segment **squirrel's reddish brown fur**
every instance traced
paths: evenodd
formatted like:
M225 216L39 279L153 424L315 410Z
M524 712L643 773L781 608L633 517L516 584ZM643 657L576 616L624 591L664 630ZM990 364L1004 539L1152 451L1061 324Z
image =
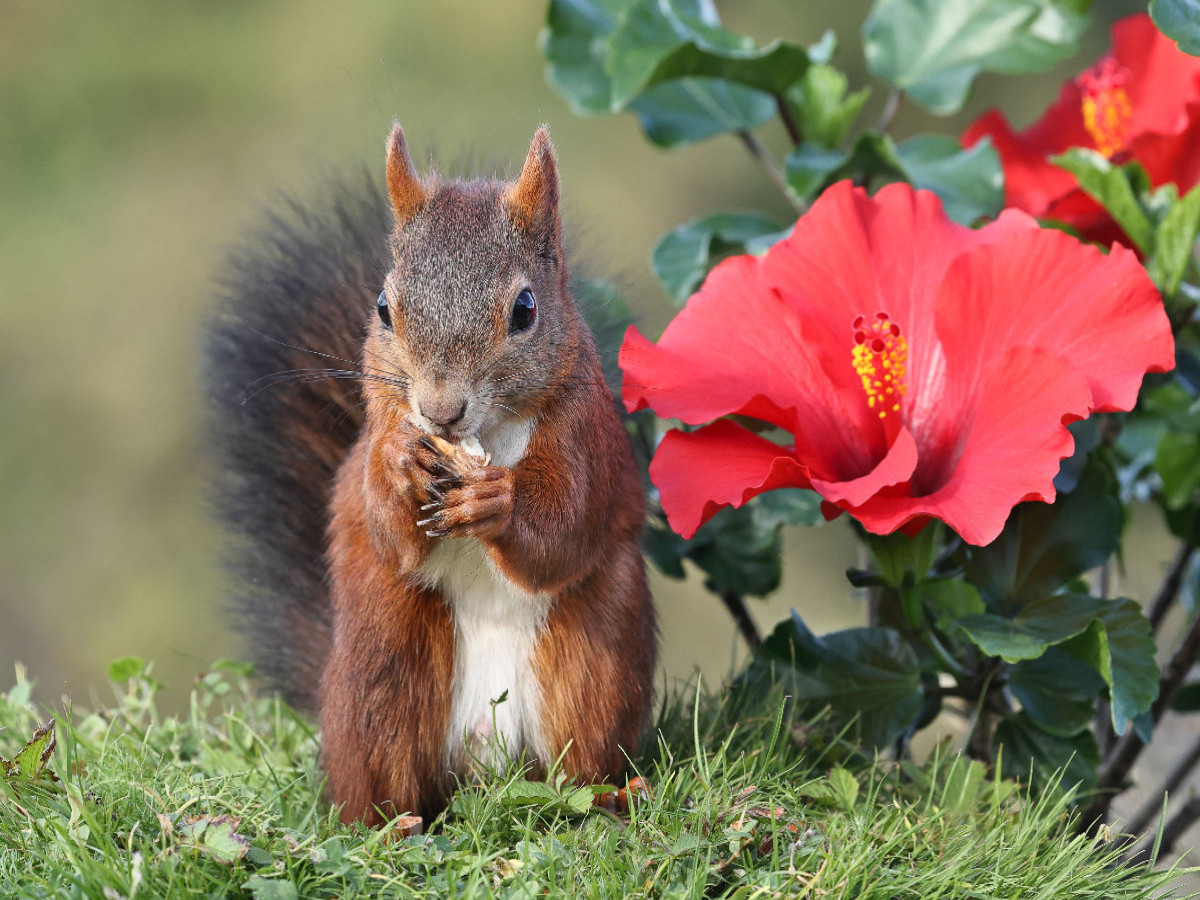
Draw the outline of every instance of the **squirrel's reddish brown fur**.
M261 634L271 632L254 606L278 620L274 640L296 645L299 665L280 664L278 649L267 652L269 675L295 700L319 710L330 796L346 821L378 822L397 813L436 814L477 755L525 754L539 774L561 754L567 775L582 782L615 778L624 770L648 717L656 652L655 622L639 546L644 513L640 480L591 335L570 295L561 234L557 164L545 129L538 131L516 182L419 178L397 124L388 140L386 174L393 221L382 284L316 296L306 287L290 345L361 359L361 397L338 401L351 428L332 442L318 431L328 418L288 419L288 403L273 418L283 461L312 452L311 465L288 463L284 476L332 471L327 485L326 595L308 585L293 608L277 589L267 603L250 596L236 601ZM312 333L323 309L335 320L369 321L361 348L334 350ZM426 437L431 432L452 441L477 437L492 455L490 462L456 470ZM252 352L254 330L241 337L227 319L213 342L215 363ZM253 534L242 524L251 553L272 553L272 537ZM260 443L265 425L244 422L223 432L236 440L241 429ZM257 292L234 289L229 306L235 311ZM272 391L315 390L318 383L272 387ZM244 549L239 572L251 568ZM237 483L253 486L253 472Z

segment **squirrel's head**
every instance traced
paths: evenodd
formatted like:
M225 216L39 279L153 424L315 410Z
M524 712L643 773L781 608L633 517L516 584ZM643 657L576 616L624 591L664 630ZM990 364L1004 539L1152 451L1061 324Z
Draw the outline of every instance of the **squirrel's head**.
M554 150L544 126L535 133L520 176L515 180L443 180L434 171L423 178L417 174L398 123L388 137L386 165L387 185L396 221L391 243L393 258L364 350L364 370L379 372L390 380L366 379L367 401L409 410L409 419L426 430L452 437L478 436L505 420L536 415L541 404L569 381L587 337L577 308L569 295L562 243L557 165ZM407 387L396 387L397 374Z

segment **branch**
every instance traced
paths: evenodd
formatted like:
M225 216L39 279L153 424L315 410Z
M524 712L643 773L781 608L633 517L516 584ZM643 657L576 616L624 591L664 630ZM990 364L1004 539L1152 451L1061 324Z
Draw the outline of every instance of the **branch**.
M903 98L903 91L898 88L892 88L888 96L883 110L876 126L876 130L881 134L885 134L890 130L898 111L901 102Z
M1151 821L1162 812L1162 794L1172 795L1182 785L1192 770L1200 761L1200 737L1193 744L1185 756L1181 758L1162 785L1161 789L1153 792L1144 805L1128 823L1127 830L1132 834L1139 834L1144 831Z
M797 211L802 214L807 210L807 204L795 195L788 185L783 171L779 164L770 153L757 139L750 131L740 131L736 134L743 144L761 165L770 179L774 182Z
M783 94L776 94L775 98L779 115L790 138L796 147L803 141L803 134L794 116L786 98Z
M1152 599L1147 617L1150 622L1152 635L1156 634L1163 620L1176 599L1180 590L1185 572L1197 547L1185 543L1181 543L1164 578Z
M758 649L762 643L762 639L757 627L746 606L743 595L733 591L722 591L719 596L738 628L739 632L752 652Z

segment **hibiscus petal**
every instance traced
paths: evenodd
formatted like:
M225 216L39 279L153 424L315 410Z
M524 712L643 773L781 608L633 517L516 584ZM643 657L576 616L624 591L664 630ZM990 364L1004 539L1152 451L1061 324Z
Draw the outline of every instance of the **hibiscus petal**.
M1064 423L1086 416L1091 402L1091 391L1085 378L1064 358L1047 350L1020 346L992 359L983 372L978 401L963 424L962 452L944 483L930 495L919 497L875 496L861 506L847 509L869 532L887 534L924 515L942 520L971 545L987 545L999 535L1014 505L1025 500L1052 501L1056 495L1053 483L1062 459L1070 455L1075 443Z
M812 478L812 486L828 501L854 506L863 504L882 489L904 483L911 477L918 460L917 447L912 435L906 428L901 428L886 456L870 473L855 479L838 482Z
M1148 15L1143 13L1126 17L1115 23L1111 30L1113 55L1130 72L1129 91L1132 108L1131 128L1134 133L1153 132L1166 135L1178 134L1187 127L1188 117L1185 108L1189 103L1200 100L1200 59L1185 53L1169 38L1160 32Z
M810 488L807 469L787 450L725 419L692 432L668 431L661 442L650 466L650 476L660 493L661 504L672 528L684 538L689 538L724 505L739 507L758 494L777 488Z
M845 469L857 475L869 471L886 447L871 447L869 433L848 425L863 404L849 357L850 324L845 323L845 360L835 371L842 383L834 383L819 357L828 344L814 336L795 306L763 282L758 258L738 255L718 265L654 345L634 329L628 330L618 361L624 373L623 400L630 411L650 407L660 416L697 424L734 413L770 422L794 433L801 421L814 437L797 436L799 454L828 477Z
M1062 86L1059 98L1034 125L1022 132L1014 132L1003 113L991 109L973 123L962 135L960 141L964 148L972 147L984 137L989 137L999 156L1004 173L1005 205L1043 218L1053 204L1074 193L1090 201L1089 215L1102 214L1102 207L1079 189L1075 176L1048 161L1047 157L1064 151L1071 146L1093 147L1094 142L1084 127L1080 108L1081 94L1072 80Z
M1086 376L1092 393L1092 411L1131 410L1146 371L1167 371L1174 367L1174 340L1159 294L1132 252L1117 244L1108 255L1059 231L1012 234L1006 241L969 251L950 268L936 302L939 335L946 354L948 383L970 389L986 361L1019 345L1041 347L1060 355ZM961 409L972 401L966 395L945 398Z

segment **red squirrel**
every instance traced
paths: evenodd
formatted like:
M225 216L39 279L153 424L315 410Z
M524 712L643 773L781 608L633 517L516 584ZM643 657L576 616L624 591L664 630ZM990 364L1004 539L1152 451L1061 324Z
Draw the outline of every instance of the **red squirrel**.
M398 123L386 142L386 199L370 188L341 194L323 213L297 207L291 218L276 216L256 241L236 253L226 279L224 313L209 332L206 369L217 457L218 510L237 540L228 551L235 579L234 603L260 671L296 705L319 714L328 794L344 821L373 825L400 813L435 816L476 760L525 757L539 775L560 756L567 776L584 783L620 776L649 718L657 645L655 617L640 550L645 501L629 442L602 371L596 344L570 292L562 235L556 155L545 129L538 129L516 181L418 176Z

